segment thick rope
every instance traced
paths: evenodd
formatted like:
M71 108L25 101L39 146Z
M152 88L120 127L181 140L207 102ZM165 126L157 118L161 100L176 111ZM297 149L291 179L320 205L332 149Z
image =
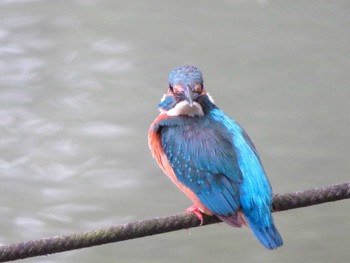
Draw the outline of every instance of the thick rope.
M176 215L161 217L118 225L86 232L34 240L0 247L0 262L3 262L50 254L77 249L142 237L154 235L182 229L186 229L199 226L201 221L193 214L178 214ZM273 198L273 212L281 211L314 205L318 204L350 198L350 182L318 188L284 194L276 194ZM204 221L202 225L206 225L220 222L219 218L208 216L204 216Z

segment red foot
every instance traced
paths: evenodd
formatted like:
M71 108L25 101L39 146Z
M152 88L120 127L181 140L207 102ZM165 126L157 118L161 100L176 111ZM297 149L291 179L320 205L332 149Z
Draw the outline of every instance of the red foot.
M190 207L185 210L186 213L194 213L201 222L200 225L204 224L203 223L203 216L202 214L196 205L194 205Z

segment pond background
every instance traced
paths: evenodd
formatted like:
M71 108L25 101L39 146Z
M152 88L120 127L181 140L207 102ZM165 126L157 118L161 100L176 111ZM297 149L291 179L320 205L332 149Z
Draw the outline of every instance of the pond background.
M207 1L147 1L77 0L67 1L1 0L0 8L0 244L5 244L93 229L121 223L183 212L191 203L162 173L152 158L147 145L147 133L150 124L157 115L156 105L167 87L167 75L172 68L185 64L195 64L203 71L206 87L220 108L244 126L257 146L275 193L282 193L348 181L350 166L350 116L350 61L350 1ZM30 259L24 262L321 262L349 262L350 209L348 200L274 214L276 224L284 239L285 247L273 252L264 249L247 228L233 229L221 224L190 230L191 236L186 230L140 239Z

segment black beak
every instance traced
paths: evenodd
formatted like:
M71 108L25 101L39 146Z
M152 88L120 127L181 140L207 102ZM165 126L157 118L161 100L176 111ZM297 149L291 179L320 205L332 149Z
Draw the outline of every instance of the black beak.
M188 103L191 108L193 105L193 94L192 90L190 86L187 85L184 87L184 91L185 99Z

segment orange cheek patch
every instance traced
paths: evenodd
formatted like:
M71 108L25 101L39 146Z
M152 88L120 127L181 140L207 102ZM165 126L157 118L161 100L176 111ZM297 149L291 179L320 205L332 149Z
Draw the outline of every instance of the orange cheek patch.
M171 95L172 95L172 92L169 87L166 94L166 96Z
M173 92L176 94L180 93L184 91L181 85L175 85L173 88Z

